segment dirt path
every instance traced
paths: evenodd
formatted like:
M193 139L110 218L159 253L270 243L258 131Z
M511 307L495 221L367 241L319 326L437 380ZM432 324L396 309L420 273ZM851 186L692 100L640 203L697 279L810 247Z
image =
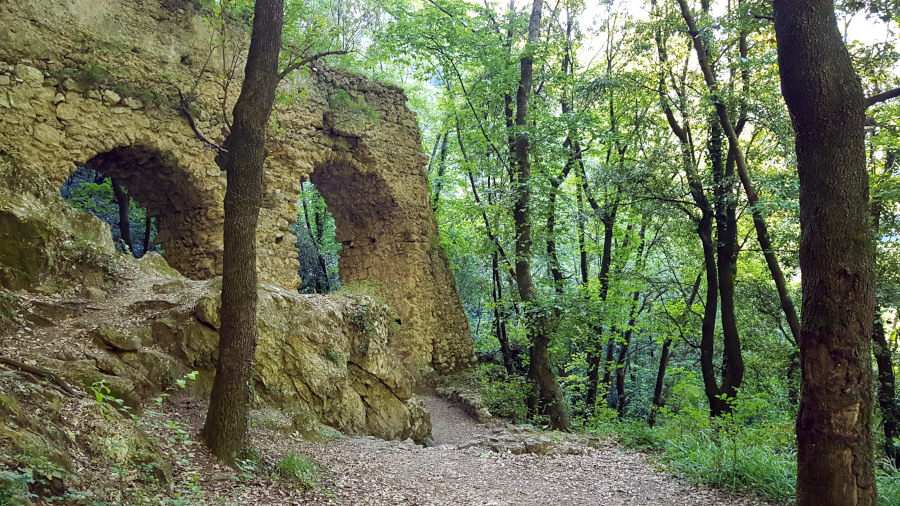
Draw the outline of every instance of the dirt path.
M290 446L313 457L328 469L322 483L333 496L306 497L306 504L401 505L727 505L763 504L754 500L730 497L721 493L687 485L656 470L645 455L622 451L616 447L584 448L584 455L548 455L496 453L489 448L491 439L502 439L507 431L477 423L457 407L435 397L425 397L432 418L435 447L425 448L408 443L383 441L372 438L343 438L322 443L297 442Z

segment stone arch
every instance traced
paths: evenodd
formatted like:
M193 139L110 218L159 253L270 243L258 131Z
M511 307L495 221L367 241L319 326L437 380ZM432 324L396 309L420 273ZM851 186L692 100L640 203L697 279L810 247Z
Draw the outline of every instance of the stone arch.
M118 146L117 148L97 154L82 164L88 168L113 178L125 187L133 197L145 205L150 216L157 219L158 239L165 247L164 257L171 266L188 277L205 278L215 275L217 271L217 263L213 252L217 249L210 243L215 238L218 225L207 218L208 205L174 154L145 145Z
M208 53L209 29L196 12L173 13L156 1L112 3L87 18L84 9L21 9L16 3L0 3L0 55L13 64L0 63L0 148L30 175L19 180L60 199L58 189L76 164L87 164L121 179L159 219L168 261L189 278L203 279L221 274L223 201L227 179L214 163L214 152L199 139L172 101L177 99L172 82L188 89L202 71L198 66ZM317 62L309 72L282 83L282 90L298 98L277 104L273 127L267 134L268 159L264 175L265 194L257 231L259 282L296 290L299 285L296 251L289 227L296 220L300 181L309 178L322 187L331 211L339 222L340 240L349 246L342 259L342 274L349 279L379 281L385 297L398 311L402 329L398 350L413 374L430 366L444 373L474 363L472 339L432 212L417 121L401 89L331 69ZM196 89L196 128L211 140L220 144L228 132L218 87L202 82ZM30 53L29 44L18 44L12 53L3 43L4 34L15 34L16 40L40 40L41 51ZM101 68L108 72L101 80L86 82L78 78ZM107 19L115 19L114 34L102 29ZM90 34L95 43L85 45L79 34Z

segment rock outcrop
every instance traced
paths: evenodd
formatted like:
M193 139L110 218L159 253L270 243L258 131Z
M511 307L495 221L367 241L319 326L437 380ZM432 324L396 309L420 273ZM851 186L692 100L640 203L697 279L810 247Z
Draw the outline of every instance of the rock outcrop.
M0 180L11 194L40 194L51 212L57 212L48 197L81 164L118 179L156 218L167 263L191 279L209 279L221 273L222 226L225 179L214 162L214 152L195 135L177 107L177 87L197 90L194 113L199 131L216 143L224 140L232 102L220 103L221 88L213 82L221 69L204 66L210 51L209 27L192 1L21 0L0 3L0 158ZM258 235L260 281L292 290L298 286L295 240L288 227L296 220L299 183L308 178L318 186L335 218L341 250L340 269L343 282L372 282L395 309L400 328L391 345L414 376L431 367L444 373L474 364L471 335L439 238L431 207L418 128L402 90L318 65L305 74L286 78L281 91L289 98L277 106L267 148L271 154L264 176L265 194ZM52 257L20 259L5 249L11 228L0 229L0 267L19 288L52 267ZM41 236L22 236L37 257L45 254ZM237 97L241 76L232 83L229 98ZM236 32L234 47L240 47L241 34Z

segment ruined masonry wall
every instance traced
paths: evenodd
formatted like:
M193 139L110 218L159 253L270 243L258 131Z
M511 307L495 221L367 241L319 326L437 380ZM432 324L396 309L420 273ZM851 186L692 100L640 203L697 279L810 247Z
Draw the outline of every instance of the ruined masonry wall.
M6 186L36 181L55 191L80 163L117 178L159 221L160 238L168 262L186 276L199 279L221 275L222 226L225 178L214 162L214 153L197 138L172 104L175 81L184 88L194 84L209 51L207 27L190 1L22 0L0 4L0 151L28 170L25 178L6 175ZM470 333L446 258L439 246L437 226L431 208L417 123L401 89L319 66L305 76L283 83L283 91L305 90L303 97L276 107L277 127L270 132L267 149L272 154L264 175L265 195L258 236L260 282L294 289L299 285L294 237L288 227L296 220L300 181L308 178L320 189L337 223L337 239L344 244L340 262L342 281L373 281L396 310L401 329L397 350L413 373L429 365L444 373L474 363ZM224 122L217 106L220 89L203 80L198 87L198 128L215 143L224 140Z

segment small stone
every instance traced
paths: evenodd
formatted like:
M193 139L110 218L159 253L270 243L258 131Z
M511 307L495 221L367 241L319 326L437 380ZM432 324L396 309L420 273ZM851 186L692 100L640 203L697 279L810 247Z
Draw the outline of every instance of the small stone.
M58 119L65 121L69 121L74 120L78 117L79 113L76 107L70 104L65 102L60 102L57 106L56 114Z
M9 76L5 75L0 75L0 86L6 86L10 84L10 80Z
M70 78L66 78L62 83L63 88L68 91L84 92L84 91L81 85L77 83L74 79Z
M99 288L95 287L88 287L83 290L82 294L84 298L93 301L102 301L108 299L108 294L103 290Z
M56 87L60 84L59 83L58 79L54 78L46 78L43 84L48 87Z
M132 109L140 109L143 107L143 103L138 99L131 97L126 97L122 100L122 104Z
M57 93L55 96L54 100L54 104L58 104L65 101L66 99L65 95L61 93Z
M108 103L113 105L117 104L121 101L121 97L118 94L111 90L103 90L103 97L104 101Z
M44 77L42 72L36 68L22 64L18 64L15 68L16 76L29 86L34 87L41 87L44 81Z
M87 93L87 98L93 99L96 100L101 100L102 98L101 94L98 91L94 90L88 90Z
M109 111L113 114L122 114L129 113L130 109L123 107L114 107Z
M58 145L65 137L64 133L44 123L39 123L34 126L34 135L35 139L44 144L49 145Z
M10 103L5 92L0 92L0 107L5 108L10 108Z

